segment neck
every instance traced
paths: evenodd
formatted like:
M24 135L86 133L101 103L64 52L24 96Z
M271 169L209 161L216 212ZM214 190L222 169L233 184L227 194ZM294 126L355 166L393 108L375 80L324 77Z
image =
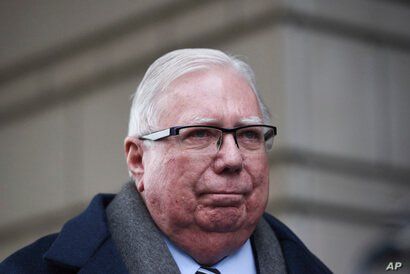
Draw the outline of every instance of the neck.
M253 227L249 229L232 232L222 233L218 232L186 231L175 234L170 238L174 244L178 246L182 249L200 264L210 266L214 265L227 256L231 254L241 247L249 238L255 228Z

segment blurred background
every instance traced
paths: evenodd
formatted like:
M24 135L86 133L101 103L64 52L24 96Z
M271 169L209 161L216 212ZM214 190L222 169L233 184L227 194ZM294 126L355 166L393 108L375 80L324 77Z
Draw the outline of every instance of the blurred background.
M389 262L402 261L405 271L409 271L410 219L410 122L410 5L408 1L390 0L315 0L225 1L163 0L157 1L59 0L30 0L22 1L2 0L0 7L0 260L21 247L48 233L57 232L67 219L79 213L96 193L117 192L128 177L123 150L123 142L127 129L130 99L148 65L164 53L177 48L194 47L218 48L241 57L254 68L259 89L273 114L279 132L271 158L271 190L268 210L292 228L313 252L336 273L383 273Z

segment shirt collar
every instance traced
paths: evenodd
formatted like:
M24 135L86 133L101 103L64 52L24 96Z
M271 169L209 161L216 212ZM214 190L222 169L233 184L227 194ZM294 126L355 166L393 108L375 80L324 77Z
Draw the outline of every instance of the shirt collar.
M254 258L251 245L249 238L238 250L213 266L212 267L218 269L221 273L228 274L256 274L256 270ZM191 257L182 250L173 244L168 238L164 236L164 239L170 251L182 274L191 274L196 272L201 266Z

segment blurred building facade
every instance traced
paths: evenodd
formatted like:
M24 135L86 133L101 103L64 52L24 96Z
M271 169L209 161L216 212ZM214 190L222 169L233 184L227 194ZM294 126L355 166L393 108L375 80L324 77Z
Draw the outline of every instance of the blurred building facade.
M312 250L336 273L362 273L375 251L386 243L395 244L395 235L407 235L410 212L408 199L410 191L410 35L410 5L403 1L364 0L200 1L183 0L139 1L58 1L43 0L39 1L1 1L0 104L0 259L44 234L58 231L65 220L81 211L94 194L102 192L116 192L128 178L123 152L123 140L126 135L131 96L148 65L159 56L173 49L189 47L205 47L218 48L241 57L254 68L258 87L272 112L279 131L271 156L271 186L269 210L292 228ZM389 262L378 261L379 270ZM407 236L402 236L398 243L410 240Z

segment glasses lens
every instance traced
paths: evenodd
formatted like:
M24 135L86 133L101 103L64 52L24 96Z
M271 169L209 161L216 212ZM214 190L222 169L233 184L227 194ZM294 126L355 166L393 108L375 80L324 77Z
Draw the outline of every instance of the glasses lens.
M248 127L238 130L236 135L238 143L240 148L246 152L260 152L265 150L265 149L269 150L272 146L273 142L273 131L271 128L263 126L251 126L253 127Z
M179 138L182 149L188 150L191 152L195 152L205 154L213 154L217 153L223 139L221 130L213 128L192 126L180 129L179 132ZM273 144L274 131L272 128L265 126L252 126L243 128L236 131L236 139L240 150L244 153L261 153L271 149Z
M273 146L273 142L275 134L275 131L271 128L265 127L265 131L264 135L265 143L266 150L271 150Z
M179 132L180 141L184 149L190 149L194 151L203 152L207 153L208 152L216 152L217 148L217 143L220 138L222 133L220 130L211 128L201 127L189 127L187 128L182 128Z

